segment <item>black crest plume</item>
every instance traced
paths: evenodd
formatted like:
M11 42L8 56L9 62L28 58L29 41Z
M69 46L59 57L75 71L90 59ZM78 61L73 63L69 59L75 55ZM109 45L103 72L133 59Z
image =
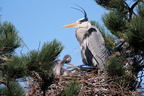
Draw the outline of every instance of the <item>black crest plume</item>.
M72 7L70 7L79 11L82 12L84 14L84 19L80 20L80 22L88 21L87 14L86 11L81 7L79 5L75 4L76 6L78 6L80 9ZM82 9L80 10L80 9Z

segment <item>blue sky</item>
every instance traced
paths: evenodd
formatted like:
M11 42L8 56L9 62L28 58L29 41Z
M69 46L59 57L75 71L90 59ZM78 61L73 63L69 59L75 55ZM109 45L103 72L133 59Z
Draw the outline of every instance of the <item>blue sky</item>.
M62 59L64 55L68 54L71 55L72 59L71 63L75 65L80 65L82 64L80 51L79 46L79 44L75 36L75 30L77 29L72 27L68 28L63 28L62 26L66 24L72 23L83 17L83 14L80 12L69 7L77 7L75 3L79 5L85 9L87 13L89 20L93 20L97 21L102 24L102 20L101 19L102 15L106 12L106 10L95 3L94 0L1 0L1 4L2 10L0 13L2 15L1 20L2 22L7 21L13 23L18 31L19 36L21 37L26 44L30 50L38 49L39 43L41 41L40 45L42 46L44 42L49 42L55 39L56 39L61 42L64 46L65 47L61 54L59 58ZM21 49L23 53L27 53L29 51L24 46L19 49L20 51ZM18 49L17 52L19 52Z

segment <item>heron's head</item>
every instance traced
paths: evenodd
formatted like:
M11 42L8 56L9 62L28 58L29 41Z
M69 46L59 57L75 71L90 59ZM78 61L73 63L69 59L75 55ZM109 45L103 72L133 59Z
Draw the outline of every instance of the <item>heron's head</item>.
M91 25L88 21L87 14L85 10L81 7L77 5L77 6L81 8L82 10L75 8L71 7L74 9L78 10L84 14L84 18L80 19L74 23L69 24L62 26L65 27L79 27L77 28L83 27L87 27Z

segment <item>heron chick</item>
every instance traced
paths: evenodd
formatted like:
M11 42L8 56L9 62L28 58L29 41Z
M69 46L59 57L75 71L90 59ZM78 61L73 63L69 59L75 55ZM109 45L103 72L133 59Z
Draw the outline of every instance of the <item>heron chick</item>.
M62 61L63 64L67 64L71 62L71 56L69 55L65 55Z
M56 75L63 75L63 74L68 72L64 67L63 69L64 64L67 64L71 62L71 56L70 55L66 55L64 56L62 61L58 59L59 60L55 60L54 64L53 62L54 66L53 70L55 74Z
M107 60L107 56L108 57L105 45L105 42L100 31L94 26L93 27L89 21L88 23L88 20L86 12L84 9L77 5L80 9L74 8L75 9L80 11L84 14L84 18L80 19L74 23L62 26L65 27L77 27L76 32L76 37L80 44L81 48L81 52L82 60L86 66L87 65L97 67L101 70L99 71L104 71L105 69L104 65Z

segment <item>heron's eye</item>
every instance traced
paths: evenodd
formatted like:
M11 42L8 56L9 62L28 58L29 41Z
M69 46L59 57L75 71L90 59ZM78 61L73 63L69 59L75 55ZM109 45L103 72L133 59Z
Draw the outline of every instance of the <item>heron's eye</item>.
M81 24L83 22L78 22Z

